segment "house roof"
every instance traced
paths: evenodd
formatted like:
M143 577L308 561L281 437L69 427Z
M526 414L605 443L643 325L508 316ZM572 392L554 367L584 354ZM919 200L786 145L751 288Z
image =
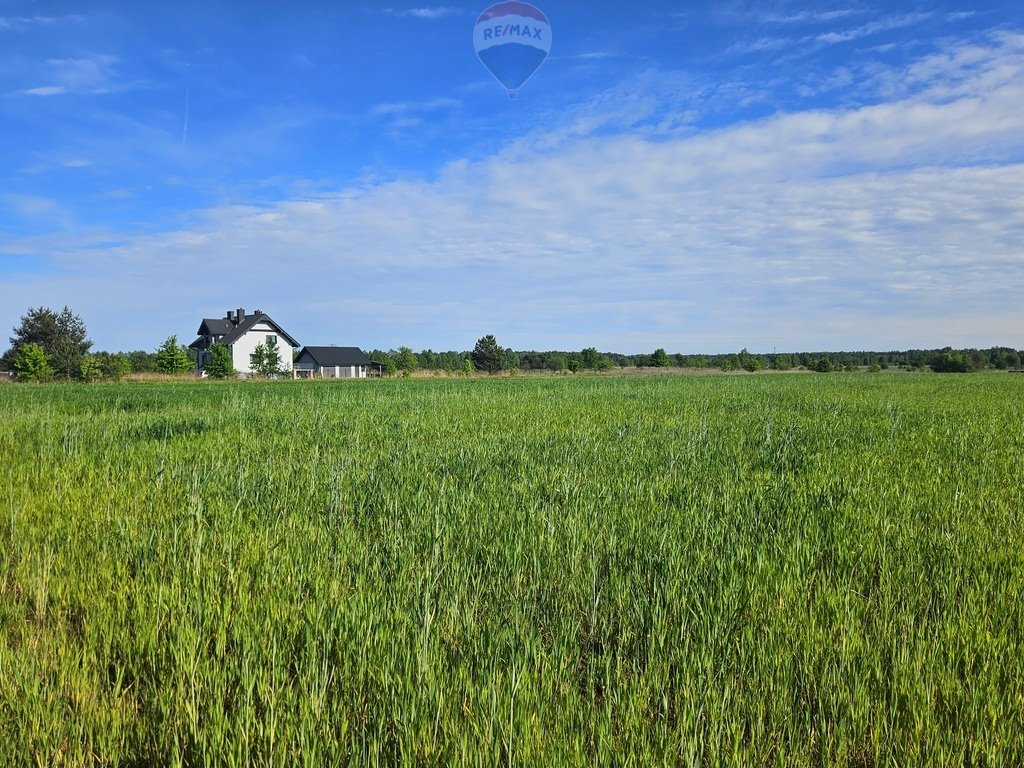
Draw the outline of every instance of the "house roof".
M304 362L303 358L308 355L310 361L319 366L367 366L372 363L362 350L357 347L319 346L306 346L300 352L296 362Z
M196 347L200 345L203 337L208 335L221 336L219 343L230 346L254 326L260 323L270 324L284 340L292 347L299 347L299 343L268 315L264 314L253 314L245 317L243 321L236 326L233 322L225 318L211 319L203 319L197 332L200 337L193 342L189 347Z
M203 319L197 333L199 335L225 335L236 326L231 321L225 318L219 318L215 319Z

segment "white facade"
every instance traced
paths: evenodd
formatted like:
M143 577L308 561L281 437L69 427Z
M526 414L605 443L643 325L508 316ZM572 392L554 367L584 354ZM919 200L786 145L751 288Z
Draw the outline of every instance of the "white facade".
M292 349L287 342L281 338L276 328L266 322L258 322L244 334L233 342L232 347L233 366L239 374L252 374L251 357L257 346L267 343L271 336L277 344L281 370L285 373L290 373L292 369Z
M307 369L313 371L318 378L367 378L367 366L320 366L315 368Z

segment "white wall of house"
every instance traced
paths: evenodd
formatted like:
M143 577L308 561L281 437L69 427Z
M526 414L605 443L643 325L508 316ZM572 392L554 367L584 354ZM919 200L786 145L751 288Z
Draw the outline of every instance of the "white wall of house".
M321 368L321 376L328 378L362 378L366 377L366 371L365 366L329 366Z
M243 374L252 374L251 357L257 346L266 343L268 335L274 336L277 342L282 371L289 373L292 369L292 349L289 345L272 326L266 323L257 323L232 344L233 365L236 371Z
M318 366L308 361L304 363L300 361L296 364L297 369L309 371L319 378L367 378L367 366Z

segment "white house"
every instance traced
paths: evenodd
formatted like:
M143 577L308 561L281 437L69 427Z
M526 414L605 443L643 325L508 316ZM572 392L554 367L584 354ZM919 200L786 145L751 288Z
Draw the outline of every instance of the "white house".
M274 321L260 310L256 310L252 315L247 315L243 307L233 311L228 311L223 319L203 319L197 332L198 337L189 347L197 350L197 368L203 370L209 357L209 348L215 343L223 344L231 350L233 368L242 375L252 374L251 357L257 346L270 342L276 343L282 372L292 372L293 349L300 344Z
M364 378L370 375L380 375L380 365L372 362L358 347L319 346L305 346L295 360L295 373L300 377L327 378Z

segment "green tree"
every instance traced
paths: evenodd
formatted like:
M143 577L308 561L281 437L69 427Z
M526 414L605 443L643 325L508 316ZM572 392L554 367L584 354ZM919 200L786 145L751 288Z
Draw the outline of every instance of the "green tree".
M133 372L152 372L156 371L155 354L141 350L137 350L126 353L130 365Z
M509 348L504 348L503 353L502 368L509 371L518 372L520 368L520 357L518 353Z
M418 367L418 361L416 356L411 348L404 346L399 348L397 355L395 357L395 364L398 370L406 377L410 376Z
M155 353L155 369L159 372L174 375L187 373L191 369L192 365L186 350L179 344L176 335L170 335Z
M82 380L88 382L93 382L99 380L103 375L103 368L97 356L93 355L84 355L81 360L79 375Z
M45 352L39 344L33 343L27 343L20 346L14 360L14 368L19 378L36 382L46 381L53 377L54 371L50 365Z
M790 370L796 365L792 355L786 354L779 354L774 357L772 367L778 370Z
M661 348L657 348L653 353L650 360L651 365L655 367L666 367L670 366L671 362L665 349Z
M5 368L13 366L19 349L26 344L35 344L42 348L55 375L70 379L80 376L81 360L93 344L87 337L85 323L66 306L59 314L46 307L30 308L21 318L20 324L14 328L14 335L10 337L11 347L0 361Z
M972 359L965 354L947 349L942 351L936 355L930 365L933 371L943 373L963 373L972 372L975 368Z
M231 351L226 345L219 343L215 343L208 349L209 355L205 367L205 371L211 378L218 379L224 379L236 376L236 372L233 367L233 363Z
M583 368L590 370L597 370L601 368L603 357L594 347L584 348L580 353L580 356Z
M129 359L126 355L118 353L110 356L106 359L104 366L104 373L111 379L115 381L120 381L124 376L132 371L132 366Z
M259 376L270 378L282 372L280 356L276 340L271 339L262 344L258 345L250 356L250 366L253 373Z
M552 352L547 355L545 363L547 368L556 372L560 372L568 369L568 359L565 354L558 352Z
M461 369L461 374L466 377L470 376L474 373L475 369L473 361L471 357L467 357L463 362Z
M492 374L501 370L504 361L503 350L498 344L495 337L490 334L480 338L477 342L472 353L472 359L475 369L482 370Z

